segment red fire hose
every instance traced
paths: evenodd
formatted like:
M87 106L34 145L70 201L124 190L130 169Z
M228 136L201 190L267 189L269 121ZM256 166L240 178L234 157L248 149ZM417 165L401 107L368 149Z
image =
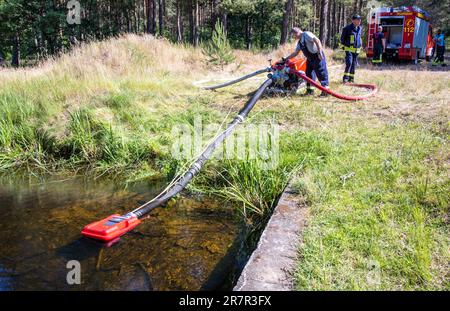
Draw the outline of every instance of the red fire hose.
M372 91L368 93L363 95L353 96L341 94L335 92L329 89L324 87L318 83L308 77L304 73L300 72L296 72L296 75L300 78L304 80L320 90L335 97L339 99L350 101L363 100L368 98L376 94L378 90L376 86L377 85L367 84L363 84L347 83L344 85L360 88L364 88L369 89Z

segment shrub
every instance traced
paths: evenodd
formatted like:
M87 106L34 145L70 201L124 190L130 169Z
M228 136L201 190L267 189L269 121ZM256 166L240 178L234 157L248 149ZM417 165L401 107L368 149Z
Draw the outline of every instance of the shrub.
M223 66L232 62L236 57L233 55L231 47L227 38L227 34L220 21L217 21L215 28L212 35L212 39L206 45L203 50L204 54L208 57L208 60L211 64Z

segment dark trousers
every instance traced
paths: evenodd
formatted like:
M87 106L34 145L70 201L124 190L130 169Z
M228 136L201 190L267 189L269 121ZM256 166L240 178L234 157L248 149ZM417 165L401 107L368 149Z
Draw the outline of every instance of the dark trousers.
M355 69L357 64L357 60L358 54L347 51L346 52L345 61L346 65L344 74L343 79L344 82L352 82L354 81Z
M307 77L312 78L310 79L315 80L317 75L317 77L322 86L329 86L329 82L328 73L325 55L322 52L322 60L320 60L318 54L312 54L307 57L306 72L305 72ZM311 84L307 83L307 87L309 88Z
M376 65L380 65L382 64L383 46L381 45L375 45L373 50L374 54L373 56L372 63Z
M441 62L443 63L444 62L445 46L437 46L436 54L436 58L435 61L441 63Z

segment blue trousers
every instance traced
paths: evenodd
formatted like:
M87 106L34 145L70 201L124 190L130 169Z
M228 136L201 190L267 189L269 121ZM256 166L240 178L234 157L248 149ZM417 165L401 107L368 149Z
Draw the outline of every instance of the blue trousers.
M346 52L345 61L346 65L345 72L344 71L343 81L346 82L354 82L355 70L357 64L357 60L358 54L347 51Z
M315 80L317 75L317 77L322 86L329 86L329 82L327 66L325 56L322 52L322 60L320 60L318 54L314 54L308 55L307 59L306 70L306 76L312 79L313 80ZM307 87L309 88L311 84L307 83Z
M444 46L437 46L436 60L434 61L437 62L444 63L445 48L445 44Z

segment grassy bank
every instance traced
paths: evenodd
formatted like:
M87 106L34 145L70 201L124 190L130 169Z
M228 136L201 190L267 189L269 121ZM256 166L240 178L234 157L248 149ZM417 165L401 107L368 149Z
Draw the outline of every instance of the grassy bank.
M336 130L329 133L334 142L327 160L322 167L307 169L294 183L300 194L306 197L311 208L311 218L304 234L296 278L298 289L348 289L352 290L371 289L448 289L447 279L449 256L448 250L449 242L448 230L449 186L446 149L441 146L446 134L420 125L404 123L380 124L375 127L360 126L352 122L344 122Z
M449 235L448 221L450 194L448 141L449 129L448 85L450 77L446 72L432 73L404 68L388 68L382 71L360 70L358 76L367 81L376 81L381 88L378 98L361 104L336 104L318 102L314 108L299 108L298 117L305 120L309 131L321 134L328 138L329 152L322 164L308 168L296 177L294 184L300 196L310 208L310 217L307 228L303 234L298 266L295 277L297 289L322 290L413 290L448 289ZM435 84L436 79L443 79Z
M218 117L218 113L208 107L207 97L197 98L189 82L191 66L200 66L201 54L197 51L174 45L148 37L127 36L122 38L80 47L58 59L48 61L33 69L7 70L0 71L0 113L3 117L0 121L0 172L25 168L50 172L83 170L90 173L129 173L137 177L152 176L168 170L170 160L169 145L171 130L174 124L192 119L199 109L210 118Z
M364 102L352 103L339 101L332 98L274 97L260 99L247 123L275 123L281 127L279 165L273 170L262 170L263 162L256 160L212 160L189 188L235 201L245 215L267 215L290 179L298 193L298 203L309 207L308 227L303 234L295 278L297 289L450 289L447 279L449 256L448 212L450 187L448 146L449 124L449 72L431 72L422 67L390 67L379 70L361 67L357 74L358 81L375 83L381 88L378 96ZM49 61L36 68L0 71L0 166L0 172L6 174L14 170L26 168L31 172L80 171L97 174L124 174L129 180L175 174L185 161L173 160L170 148L174 139L172 129L179 124L194 126L195 119L200 113L203 122L220 124L241 107L261 80L253 80L216 92L201 91L191 81L235 76L265 66L268 58L287 54L288 46L269 55L256 55L236 50L236 62L222 69L208 68L200 51L174 45L148 37L128 36L82 47L58 59ZM342 70L336 63L330 69L332 88L345 93L357 91L340 85Z

